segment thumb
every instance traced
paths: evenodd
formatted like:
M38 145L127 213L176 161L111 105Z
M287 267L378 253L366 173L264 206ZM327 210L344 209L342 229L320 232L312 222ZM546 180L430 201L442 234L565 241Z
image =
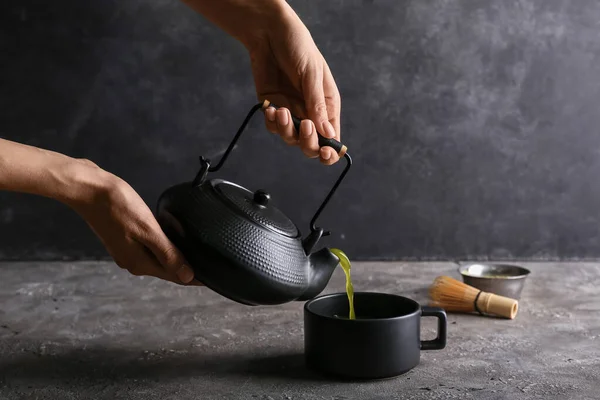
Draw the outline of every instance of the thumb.
M323 68L313 64L309 65L302 78L302 87L303 95L308 116L314 123L318 133L328 138L336 138L336 133L334 127L329 121L328 113L323 84Z
M173 276L177 276L180 281L185 284L191 283L194 279L194 272L183 255L167 237L162 230L156 229L149 237L144 240L144 244L154 255L164 270Z

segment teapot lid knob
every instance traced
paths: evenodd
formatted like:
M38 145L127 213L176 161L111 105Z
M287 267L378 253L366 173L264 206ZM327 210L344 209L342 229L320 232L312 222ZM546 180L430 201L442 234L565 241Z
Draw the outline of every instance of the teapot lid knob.
M253 200L254 202L259 205L265 207L267 206L270 199L270 196L266 191L262 190L258 190L254 193Z

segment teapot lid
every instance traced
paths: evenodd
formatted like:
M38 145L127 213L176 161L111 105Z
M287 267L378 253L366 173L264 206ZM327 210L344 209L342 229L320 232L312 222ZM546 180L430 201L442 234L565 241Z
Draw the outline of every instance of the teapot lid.
M282 212L270 203L270 195L266 192L262 190L258 190L254 193L234 183L214 178L211 182L214 189L227 200L234 205L236 209L242 213L246 218L263 227L289 237L295 237L299 236L299 232L295 224Z

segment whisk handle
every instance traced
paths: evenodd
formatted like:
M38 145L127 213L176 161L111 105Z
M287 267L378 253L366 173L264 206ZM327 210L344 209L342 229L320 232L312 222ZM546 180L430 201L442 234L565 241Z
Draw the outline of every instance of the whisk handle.
M437 307L421 306L421 317L435 317L438 319L437 330L437 335L436 339L432 340L425 341L421 341L421 350L439 350L444 349L446 345L447 329L447 317L446 312L441 308Z

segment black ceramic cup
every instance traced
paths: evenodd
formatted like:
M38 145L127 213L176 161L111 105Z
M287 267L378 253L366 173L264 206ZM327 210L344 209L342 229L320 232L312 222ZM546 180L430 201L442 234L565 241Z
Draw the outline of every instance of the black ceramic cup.
M444 348L446 344L447 319L445 311L441 308L425 307L408 298L392 294L365 292L356 292L354 298L356 320L350 320L348 299L346 293L338 293L321 296L304 303L304 324L305 356L307 367L322 373L345 379L381 379L394 377L403 374L419 364L421 350L439 350ZM420 337L421 317L434 316L438 319L436 340L422 341Z

